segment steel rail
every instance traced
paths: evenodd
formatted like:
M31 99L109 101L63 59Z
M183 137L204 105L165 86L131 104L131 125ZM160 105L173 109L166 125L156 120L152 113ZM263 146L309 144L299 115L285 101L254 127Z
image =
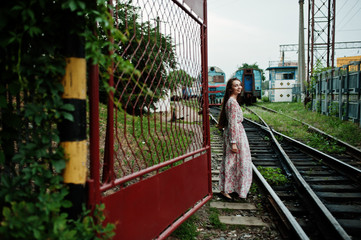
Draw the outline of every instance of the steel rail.
M261 117L256 113L250 109L246 107L246 109L258 117L265 125L265 127L251 120L245 118L245 120L255 124L265 130L270 136L275 146L279 151L285 163L292 174L292 178L294 179L297 184L296 186L304 195L309 201L308 202L312 204L313 208L318 214L313 215L315 218L321 220L317 222L324 224L327 224L327 227L320 226L320 230L323 234L331 239L333 237L337 239L351 239L350 237L327 208L322 202L306 181L304 179L295 166L278 141L274 136L273 131Z
M305 240L310 239L296 220L295 218L279 197L266 180L258 170L256 166L252 162L252 167L254 175L257 181L262 188L265 193L269 196L268 200L273 207L280 218L293 237L297 239L301 239ZM218 122L214 116L211 113L210 116L211 120L218 124Z
M358 183L361 184L361 170L341 161L336 158L329 155L309 146L303 143L289 137L272 129L273 133L281 137L301 149L306 151L310 154L316 158L321 159L322 159L324 163L332 167L337 169L344 174Z
M309 124L298 119L285 114L269 108L263 106L253 105L254 106L258 107L270 112L279 114L286 117L290 118L295 121L299 122L304 125L307 126L310 131L316 132L325 137L329 139L331 139L335 141L341 146L346 148L346 152L347 152L352 156L359 160L361 160L361 149L359 149L335 137L326 133L323 131Z
M349 177L355 181L361 184L361 170L336 158L318 150L307 145L290 137L279 132L273 129L272 128L272 132L279 136L283 138L297 147L306 151L316 158L323 159L323 161L332 167L336 168ZM302 121L292 117L268 108L261 106L256 106L271 112L277 113L283 115L301 123L308 126L309 128L313 128L316 131L327 136L328 136L334 140L347 145L356 151L357 151L359 159L361 156L361 150L358 149L332 136L327 134L320 130Z
M273 207L284 224L287 228L292 234L293 240L294 238L301 239L305 239L303 240L310 239L296 220L295 218L279 197L266 180L258 170L256 166L252 163L252 167L254 175L253 175L258 183L258 185L262 187L264 193L266 193L269 197L268 199L270 203Z

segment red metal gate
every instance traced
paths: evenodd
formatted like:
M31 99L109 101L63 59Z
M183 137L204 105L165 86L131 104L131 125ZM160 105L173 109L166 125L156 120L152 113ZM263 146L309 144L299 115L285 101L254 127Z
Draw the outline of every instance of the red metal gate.
M106 221L116 223L116 239L145 239L164 238L211 198L212 193L211 180L211 161L208 106L207 89L207 67L206 0L188 0L182 1L172 0L132 1L117 2L112 12L114 21L121 32L126 36L126 40L120 42L117 54L134 65L135 69L131 72L122 68L120 62L114 62L107 86L115 90L108 94L102 86L98 66L93 66L90 70L90 159L89 202L92 206L101 202L105 204Z

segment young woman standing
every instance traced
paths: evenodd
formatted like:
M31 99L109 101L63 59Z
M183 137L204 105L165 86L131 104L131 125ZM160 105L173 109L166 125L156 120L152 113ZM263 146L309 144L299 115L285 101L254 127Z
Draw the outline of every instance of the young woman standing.
M243 118L243 112L237 100L241 93L242 89L242 85L240 80L236 78L232 78L227 82L226 91L223 100L218 126L220 128L224 128L224 136L223 157L220 172L220 176L219 185L221 193L225 198L232 199L230 193L236 192L240 198L246 198L252 183L252 166L250 149L246 133L242 124Z

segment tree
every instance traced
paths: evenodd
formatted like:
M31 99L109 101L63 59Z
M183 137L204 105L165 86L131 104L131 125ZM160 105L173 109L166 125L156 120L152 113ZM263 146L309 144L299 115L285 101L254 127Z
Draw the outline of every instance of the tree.
M181 86L191 87L193 83L195 80L195 78L191 77L186 71L182 70L175 70L171 72L170 72L167 78L168 85L171 90L172 88L172 90Z
M257 63L255 63L251 65L247 64L248 63L243 63L241 67L238 68L238 70L246 69L249 68L259 70L261 72L262 80L263 82L266 79L264 73L263 69L260 69Z
M114 101L119 101L122 107L128 113L134 115L141 115L144 108L154 108L154 103L166 94L164 90L168 88L171 83L167 82L167 72L171 69L175 69L177 63L175 53L175 46L172 42L172 38L161 33L159 29L160 20L156 19L153 24L149 21L142 22L141 18L138 13L138 8L128 4L123 4L119 9L117 13L117 18L115 22L116 28L125 34L126 39L120 41L115 53L133 64L136 70L130 73L121 68L114 69L115 89Z
M175 70L171 72L170 72L167 78L167 83L172 94L178 97L181 97L180 94L179 89L182 93L182 97L189 97L190 95L195 94L190 89L192 88L195 81L195 78L191 77L186 71L182 70Z
M307 97L312 90L313 90L316 84L316 80L315 76L321 73L330 69L332 69L332 67L324 67L320 59L318 59L313 67L313 69L310 82L305 83L307 92Z

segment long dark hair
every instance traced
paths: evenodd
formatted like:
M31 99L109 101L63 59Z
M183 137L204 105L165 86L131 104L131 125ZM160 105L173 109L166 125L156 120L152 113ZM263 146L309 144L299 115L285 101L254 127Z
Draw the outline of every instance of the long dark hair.
M220 129L224 128L224 127L228 126L228 121L227 119L225 110L225 106L231 95L232 87L233 82L236 81L236 80L242 82L237 78L232 78L228 80L226 87L225 94L222 101L221 110L218 121L218 123L217 127ZM241 95L240 93L237 97L237 102L240 103Z

